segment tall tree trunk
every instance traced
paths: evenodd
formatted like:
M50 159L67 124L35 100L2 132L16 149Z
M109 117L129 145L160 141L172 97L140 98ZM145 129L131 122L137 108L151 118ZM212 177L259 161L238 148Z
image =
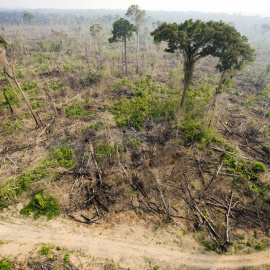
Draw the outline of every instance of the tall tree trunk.
M195 63L193 59L185 59L184 64L184 88L181 100L180 106L182 109L185 101L186 94L189 89L192 82L193 77L194 67Z
M12 115L13 113L14 112L12 107L6 94L5 89L3 89L3 92L6 100L9 106L11 113Z
M225 77L226 71L227 70L223 70L221 74L219 85L217 91L220 91L221 90L223 81Z
M221 74L220 80L218 88L217 87L214 95L213 102L213 103L211 107L213 110L212 114L210 118L209 124L208 125L208 129L212 124L213 118L215 113L215 109L216 105L218 92L220 91L222 87L222 83L224 79L226 72L226 70L224 70Z
M126 38L124 38L124 54L125 68L125 74L127 75L128 74L127 65L127 60L126 45Z
M99 58L100 65L101 67L102 60L101 49L99 37L97 37L97 44L98 48Z
M97 55L98 49L96 49L97 44L96 46L97 41L96 43L96 39L94 36L93 48L94 46L94 53L97 64L99 62L98 59Z
M21 88L16 78L14 77L13 79L15 82L23 97L33 117L38 128L40 125L30 105Z
M136 72L138 75L139 69L139 32L137 29L137 53L136 62L137 60L136 67Z

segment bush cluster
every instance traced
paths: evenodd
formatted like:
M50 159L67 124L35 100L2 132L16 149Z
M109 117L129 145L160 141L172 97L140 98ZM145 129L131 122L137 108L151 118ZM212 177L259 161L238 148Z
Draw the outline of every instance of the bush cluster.
M115 100L113 106L106 106L114 116L118 127L131 127L139 132L144 125L147 117L153 121L162 121L164 120L169 121L174 119L174 111L180 106L180 99L178 93L167 89L152 81L151 76L147 75L142 78L132 82L126 79L121 79L111 87L117 91L123 88L127 88L132 93L132 97L123 97L119 100Z
M43 193L44 192L39 190L34 193L32 198L31 200L21 211L22 214L29 215L33 212L34 212L34 218L36 219L40 217L40 215L46 215L48 220L52 219L54 217L59 215L60 213L58 204L55 199L51 196L44 195Z

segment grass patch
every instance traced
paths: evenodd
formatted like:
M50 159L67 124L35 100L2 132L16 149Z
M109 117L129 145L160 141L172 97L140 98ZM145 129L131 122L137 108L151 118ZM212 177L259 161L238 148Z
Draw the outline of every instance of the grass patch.
M150 118L154 121L162 121L164 120L169 121L174 119L174 110L180 106L179 94L169 90L152 81L151 76L147 75L142 78L132 82L126 79L121 79L111 87L116 90L127 88L131 91L133 98L123 97L119 100L115 100L113 106L105 106L114 116L118 127L131 127L138 131L144 126L146 118Z
M11 87L7 86L4 86L4 90L7 97L12 107L17 106L19 106L21 104L20 100L17 95L16 91ZM8 103L4 95L3 91L1 91L0 94L0 103L7 106L8 108Z
M120 144L115 142L113 145L110 145L105 142L106 141L101 141L96 147L96 151L97 159L96 157L97 162L100 162L104 157L106 158L108 157L113 158L117 156L117 150L120 155L123 151L123 150Z
M60 90L63 86L63 84L61 83L59 83L52 81L50 83L50 88L54 91Z
M16 120L14 121L9 120L4 124L2 126L4 130L5 134L10 135L14 133L15 131L20 129L21 127L21 122Z
M66 117L70 118L74 118L82 116L93 116L94 114L94 112L93 111L85 110L83 106L81 105L77 105L73 104L73 105L63 108L65 109Z
M34 212L34 218L36 219L43 215L47 216L47 221L59 215L60 213L59 207L57 202L56 201L52 196L48 196L43 194L43 191L36 191L33 195L33 197L29 203L21 210L21 213L25 215L29 215Z
M143 143L143 140L138 138L133 138L132 139L130 135L127 135L124 139L123 141L117 141L110 145L105 141L101 141L96 147L96 153L97 159L96 157L97 162L99 162L103 159L108 157L112 159L117 157L119 155L120 159L122 157L123 153L127 151L127 149L136 150L140 147L139 146Z
M62 42L61 40L57 43L53 41L45 40L47 41L43 41L37 42L37 46L33 49L39 51L40 51L40 50L44 52L60 52L62 47Z
M34 56L34 62L36 62L40 64L47 63L48 59L49 61L50 59L49 53L48 55L43 53L36 53Z
M26 82L25 83L21 85L22 90L27 91L28 90L32 90L36 88L37 86L38 85L34 82L30 81Z
M42 71L42 73L50 70L50 68L48 64L44 64L40 66L38 67L40 68L38 68L41 73Z
M99 131L103 129L104 125L104 123L100 121L99 121L92 123L88 125L85 125L82 130L84 131L88 129L95 130L95 131Z
M61 166L67 168L69 168L73 166L75 162L73 159L74 152L75 151L67 146L64 146L52 152L50 156L50 159L52 162L55 161Z

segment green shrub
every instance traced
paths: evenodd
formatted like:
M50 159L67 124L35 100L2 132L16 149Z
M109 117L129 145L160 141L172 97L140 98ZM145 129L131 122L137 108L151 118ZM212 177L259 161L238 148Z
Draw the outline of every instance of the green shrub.
M92 73L94 74L89 74L85 79L85 84L88 85L92 85L96 84L100 82L102 78L102 75L98 73Z
M8 46L8 43L4 40L5 39L0 36L0 42L1 46L3 46L6 50Z
M266 172L266 168L264 164L260 162L247 163L247 162L241 159L239 159L234 156L230 154L226 154L223 158L222 160L225 167L229 167L231 171L231 172L235 172L239 174L242 178L245 178L252 181L257 181L259 178L260 174L264 173Z
M33 198L31 200L21 211L22 214L29 215L33 212L34 212L34 218L36 219L40 217L40 215L46 215L48 220L52 219L54 217L59 215L60 213L58 204L55 199L51 196L47 196L43 194L43 191L37 191L33 194Z
M25 83L21 85L22 90L26 91L29 90L35 89L37 86L38 85L34 82L30 81L26 82Z
M46 41L38 42L37 45L38 46L37 49L39 49L39 48L44 52L60 52L62 47L62 43L61 39L59 43L57 43L53 41L48 41L48 40Z
M50 59L50 56L43 53L37 53L33 56L35 56L34 61L40 64L45 63Z
M15 89L12 89L14 88L8 86L4 86L4 90L7 97L12 107L13 106L19 106L21 103L16 93ZM8 105L8 103L4 95L3 91L1 91L0 94L0 100L3 105Z
M115 106L110 108L110 112L113 113L116 119L116 123L118 127L133 127L136 131L140 131L145 122L145 117L147 116L148 112L148 103L143 99L139 97L139 98L130 99L124 98L122 98L119 102L115 102Z
M75 163L73 159L74 152L75 151L67 146L64 146L52 152L50 158L55 160L59 163L58 164L66 168L72 167L74 164Z
M245 235L240 235L239 238L241 240L245 240Z
M39 72L40 71L42 72L49 71L49 69L50 69L48 64L43 64L45 65L41 65L39 68Z
M60 89L64 86L63 85L62 83L59 83L52 81L50 83L50 88L55 91Z
M59 166L59 165L68 168L74 165L73 156L74 152L70 147L65 146L58 149L52 152L49 157L43 159L38 166L31 170L29 170L21 174L16 180L12 179L8 179L4 185L0 185L0 210L8 206L11 201L16 199L16 196L22 194L31 184L46 178L47 177L57 177L53 170L50 170L50 168L55 168Z
M11 270L11 266L12 264L10 260L4 258L0 260L0 270Z
M251 241L247 241L246 245L248 246L252 246L252 242Z
M65 263L63 264L68 264L69 262L69 257L70 255L69 254L65 254L64 257L63 262Z
M250 182L249 181L248 186L249 190L253 192L251 193L254 193L260 195L263 199L266 196L267 192L269 189L270 185L266 185L262 183L261 182L258 186L256 183Z
M200 243L204 246L207 251L217 251L217 248L220 246L217 244L215 244L202 238L199 236L198 235L198 239Z
M155 121L170 121L174 119L174 110L179 107L180 103L179 94L160 86L160 85L151 81L151 76L147 75L142 78L132 82L125 79L121 79L111 87L116 90L119 89L128 88L131 93L132 91L132 98L128 97L123 97L119 100L114 100L114 106L106 107L114 116L118 127L132 127L139 132L145 123L146 118L150 118Z
M20 175L17 179L18 180L9 179L5 184L5 185L0 186L0 210L8 206L9 202L15 199L17 195L19 195L28 188L31 184L40 180L44 178L49 175L49 171L48 170L45 166L41 165L41 166L35 168L35 169L27 171Z
M267 172L266 171L266 166L261 162L253 162L251 165L251 169L255 174L259 174Z
M134 149L138 149L140 145L144 142L143 140L138 138L132 139L129 137L127 142L126 145L128 148Z
M19 176L16 182L17 187L18 185L17 194L22 193L30 184L35 182L43 178L48 175L49 175L49 172L47 168L43 166L39 166L41 167L38 167L33 170L28 171Z
M75 67L73 63L69 61L67 62L63 65L63 71L67 73L72 71L75 70Z
M44 245L37 251L43 255L47 256L48 258L52 258L51 249L53 249L54 246L53 245L49 245L49 246Z
M212 98L215 91L215 89L212 85L207 82L202 82L198 88L190 89L186 96L185 105L184 103L184 108L188 115L188 117L190 117L193 119L200 119L197 121L200 121L203 117L205 113L205 105L209 104Z
M213 131L211 127L209 128L205 125L194 120L190 119L178 127L184 132L183 139L188 143L196 142L204 146L208 146L211 142L213 138Z
M264 248L262 244L261 243L257 243L255 246L255 249L259 251L262 251Z
M114 145L108 145L105 141L101 141L97 146L96 148L96 152L97 158L96 157L97 162L99 162L105 157L109 157L113 158L117 156L117 149L119 154L120 153L121 155L122 150L121 146L115 142ZM118 147L119 145L119 149Z
M82 130L85 131L83 130L91 129L97 131L101 130L104 126L104 123L100 121L96 121L98 122L95 122L91 124L84 126Z
M67 117L71 118L75 118L81 116L93 116L94 114L94 112L93 111L85 110L84 109L82 105L76 105L74 104L69 107L65 107L65 112Z

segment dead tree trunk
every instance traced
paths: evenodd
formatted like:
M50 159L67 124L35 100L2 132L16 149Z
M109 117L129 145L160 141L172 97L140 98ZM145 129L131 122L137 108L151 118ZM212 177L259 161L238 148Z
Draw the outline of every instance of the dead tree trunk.
M0 66L2 66L5 74L15 82L23 97L34 119L38 128L40 126L40 124L37 119L29 103L20 86L16 78L14 70L11 64L9 63L8 62L5 55L5 51L4 49L0 47Z
M3 93L7 103L9 106L11 113L12 115L14 112L14 111L7 96L5 90L6 89L3 89Z

